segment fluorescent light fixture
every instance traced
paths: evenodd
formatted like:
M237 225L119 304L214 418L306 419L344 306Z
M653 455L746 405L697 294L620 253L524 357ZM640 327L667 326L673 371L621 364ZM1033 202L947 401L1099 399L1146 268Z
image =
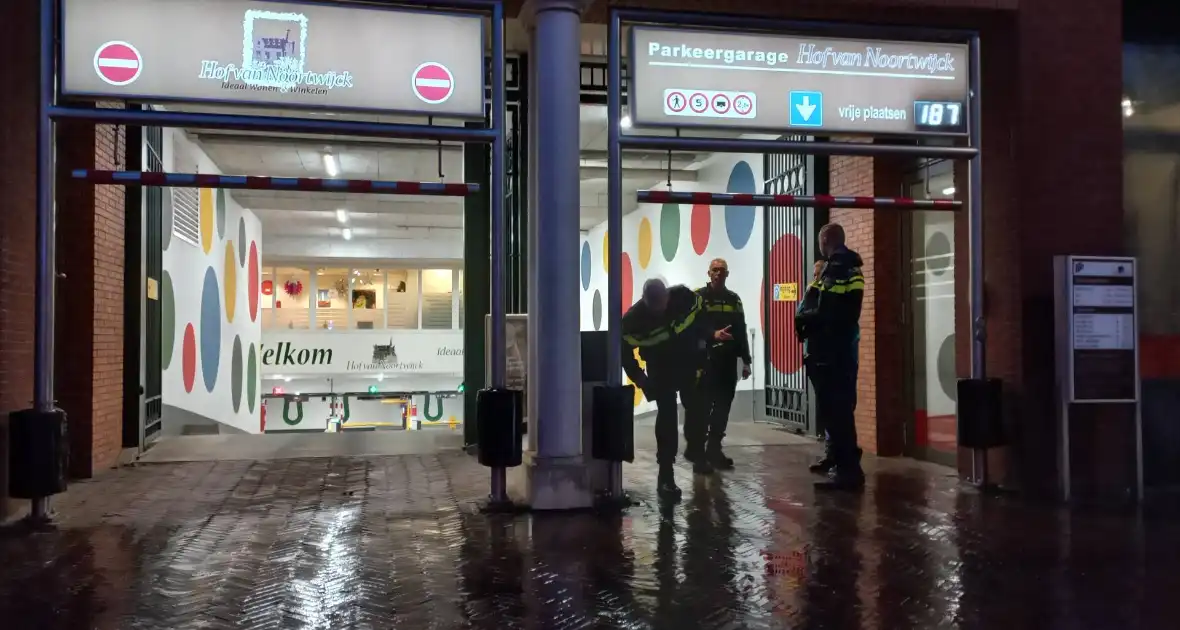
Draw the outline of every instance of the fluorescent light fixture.
M956 189L954 186L943 189L942 194L947 196L954 195L956 191Z
M384 377L384 375L383 373L379 373L376 378L377 378L378 381L383 381Z
M628 129L632 127L632 122L630 116L624 114L620 121L620 127L624 129Z
M330 153L323 153L323 161L325 169L329 177L337 177L339 174L339 169L336 157Z
M352 232L351 228L344 228L342 231L342 235L345 240L351 240L352 236Z
M348 212L344 209L336 209L336 217L339 223L343 224L348 222Z
M283 378L284 382L290 382L292 379L292 377L288 376L284 377Z

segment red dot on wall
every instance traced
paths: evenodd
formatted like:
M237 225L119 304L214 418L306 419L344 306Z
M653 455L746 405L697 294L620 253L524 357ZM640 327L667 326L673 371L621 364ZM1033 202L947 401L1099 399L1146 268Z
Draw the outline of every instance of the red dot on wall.
M690 239L694 250L697 255L703 254L707 248L711 234L711 206L702 204L697 204L692 206L690 217Z
M769 355L772 365L782 374L790 374L799 370L802 364L802 347L797 338L794 326L795 310L798 305L797 301L772 300L769 310L769 321L763 321L763 329L770 346ZM768 263L768 277L765 281L772 293L774 284L793 285L798 299L802 299L806 289L803 272L803 248L798 236L788 234L780 237L771 248ZM764 286L763 295L767 292Z
M260 298L260 294L259 278L260 280L258 251L256 243L252 241L249 246L248 261L248 290L249 312L251 321L256 321L257 317Z
M628 254L624 252L621 257L621 263L620 267L622 294L622 310L624 314L633 305L633 294L634 282L632 265Z
M182 375L184 388L187 393L191 393L194 387L197 363L197 351L194 326L191 323L186 325L183 336L182 345Z

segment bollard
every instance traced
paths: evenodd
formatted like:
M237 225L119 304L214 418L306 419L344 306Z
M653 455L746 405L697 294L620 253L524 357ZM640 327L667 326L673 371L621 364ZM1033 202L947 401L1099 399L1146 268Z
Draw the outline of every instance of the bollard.
M1002 403L1002 382L996 378L985 379L959 379L957 386L957 421L959 446L972 449L973 454L972 477L976 475L975 460L980 462L977 485L984 490L993 490L988 475L987 449L1005 446L1007 442L1003 424Z
M491 468L491 486L489 499L492 504L506 504L508 500L506 484L506 469L519 466L523 463L523 449L521 428L523 413L523 392L518 390L492 388L479 391L477 395L477 421L478 459L481 465Z

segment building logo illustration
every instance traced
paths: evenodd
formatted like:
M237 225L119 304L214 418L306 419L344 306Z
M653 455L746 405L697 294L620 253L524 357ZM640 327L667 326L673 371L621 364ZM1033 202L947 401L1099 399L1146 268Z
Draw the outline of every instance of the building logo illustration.
M397 358L396 349L391 339L389 344L378 344L373 346L373 350L372 359L374 363L379 364L388 363L393 364L397 364Z
M224 89L230 89L325 94L332 89L354 87L354 77L349 70L331 70L320 72L307 70L309 21L306 15L300 13L247 10L242 25L243 36L241 65L214 59L202 59L198 79L220 81Z

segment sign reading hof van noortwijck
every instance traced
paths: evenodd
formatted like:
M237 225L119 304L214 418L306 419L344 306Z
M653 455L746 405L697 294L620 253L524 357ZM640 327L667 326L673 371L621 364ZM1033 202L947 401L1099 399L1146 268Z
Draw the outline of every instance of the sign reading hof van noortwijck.
M808 134L831 133L874 134L966 134L969 91L968 47L963 44L855 40L634 26L631 32L631 116L636 125L687 127L717 127L790 131Z
M239 0L62 0L61 90L64 94L143 100L165 100L410 113L482 119L484 112L483 19L477 15L436 13L393 9Z

